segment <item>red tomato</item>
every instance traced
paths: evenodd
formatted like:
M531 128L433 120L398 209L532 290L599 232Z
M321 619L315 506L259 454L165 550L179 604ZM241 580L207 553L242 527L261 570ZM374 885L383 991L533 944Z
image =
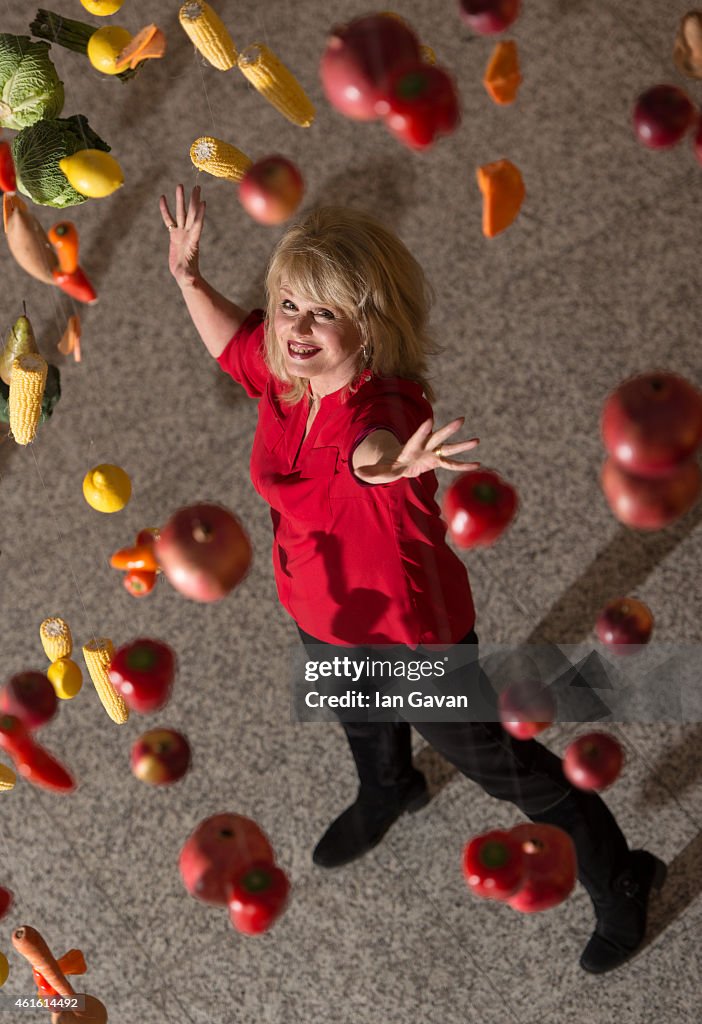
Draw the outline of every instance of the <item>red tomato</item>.
M464 848L463 861L463 873L469 887L477 895L498 900L503 900L517 892L523 882L524 870L524 857L520 843L509 832L501 830L493 830L472 839Z
M465 548L490 545L501 535L513 519L518 507L518 498L515 489L495 472L489 469L479 469L462 475L449 486L443 498L443 509L452 539L458 547Z
M577 865L574 844L569 835L558 827L545 824L526 823L513 828L509 834L521 844L524 857L525 876L523 884L516 894L507 898L506 902L515 909L525 913L540 912L551 908L564 901L574 888L577 876Z

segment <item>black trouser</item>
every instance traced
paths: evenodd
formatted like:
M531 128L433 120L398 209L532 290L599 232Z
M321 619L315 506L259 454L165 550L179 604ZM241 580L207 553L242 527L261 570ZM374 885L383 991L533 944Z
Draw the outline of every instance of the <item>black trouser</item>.
M629 856L627 843L610 811L598 795L571 787L564 775L560 758L537 741L513 739L497 721L471 722L413 722L414 726L427 742L462 773L496 799L512 801L531 820L559 826L570 834L575 843L581 881L595 902L605 903L614 878L627 867ZM410 725L406 722L355 722L342 722L355 762L360 782L360 794L365 799L393 802L418 773L412 763ZM475 657L464 668L463 690L470 695L471 688L486 691L477 656L478 637L472 630L460 643L475 645ZM304 646L329 647L303 631L298 628ZM347 655L368 657L368 648L343 648Z

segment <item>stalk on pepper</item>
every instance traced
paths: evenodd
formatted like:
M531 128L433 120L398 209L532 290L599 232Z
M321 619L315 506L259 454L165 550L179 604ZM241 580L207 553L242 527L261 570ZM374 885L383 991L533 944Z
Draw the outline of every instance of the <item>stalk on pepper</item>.
M57 792L70 792L75 789L76 784L69 772L49 751L34 741L30 733L16 716L4 714L0 716L0 748L4 749L11 757L19 774L35 785Z
M78 21L73 20L40 8L29 27L30 31L33 35L64 47L75 52L87 55L87 46L89 40L96 30L94 26ZM138 73L139 67L134 68L128 68L115 76L124 82Z

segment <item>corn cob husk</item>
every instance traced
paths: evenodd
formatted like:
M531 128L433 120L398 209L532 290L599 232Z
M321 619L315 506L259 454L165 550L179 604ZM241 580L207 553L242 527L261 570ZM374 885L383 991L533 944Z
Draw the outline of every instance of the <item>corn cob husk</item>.
M293 123L301 127L310 127L315 117L315 108L299 82L291 72L266 45L255 43L246 48L238 57L238 67L260 94L266 99L284 116Z
M231 144L210 136L203 136L194 141L190 150L191 161L197 168L217 177L223 178L236 182L241 181L245 173L252 165L252 160Z
M70 657L73 647L71 631L67 623L59 617L48 617L40 624L40 638L45 654L51 663L64 657Z
M116 724L123 724L128 720L129 710L123 699L115 690L109 678L108 669L114 653L114 647L110 639L104 638L97 638L82 646L83 655L91 678L103 706L110 717Z
M225 71L235 66L237 61L237 51L231 36L220 18L205 0L189 0L179 9L179 22L197 50L202 54L211 65L220 70Z
M16 781L16 775L14 771L4 764L0 764L0 792L8 791L14 788Z
M41 414L42 399L45 391L48 369L47 361L39 353L28 353L17 358L12 365L12 373L9 389L9 399L8 403L10 428L16 442L21 445L27 445L34 439Z

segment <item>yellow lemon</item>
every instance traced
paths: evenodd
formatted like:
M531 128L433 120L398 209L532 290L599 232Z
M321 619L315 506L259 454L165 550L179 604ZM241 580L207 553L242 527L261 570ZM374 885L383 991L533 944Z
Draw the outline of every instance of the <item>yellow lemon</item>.
M118 12L122 6L123 0L80 0L83 7L90 13L96 16L108 16Z
M6 956L0 952L0 988L4 985L9 975L9 963Z
M57 660L50 665L46 673L49 680L53 686L57 696L62 699L71 699L79 693L83 685L82 673L79 665L68 657L64 657Z
M126 29L116 26L109 26L104 28L96 30L90 37L87 44L87 55L93 67L102 73L110 75L114 75L120 73L115 67L116 59L121 51L131 42L132 36Z
M0 792L10 790L14 788L16 781L16 774L12 769L5 765L0 763Z
M110 513L119 511L126 506L131 496L131 484L129 476L121 467L109 464L101 464L87 473L83 481L83 493L86 501L93 508L101 512Z
M124 176L119 163L107 153L96 149L86 149L59 160L59 166L73 188L89 198L100 198L109 195L123 184Z

